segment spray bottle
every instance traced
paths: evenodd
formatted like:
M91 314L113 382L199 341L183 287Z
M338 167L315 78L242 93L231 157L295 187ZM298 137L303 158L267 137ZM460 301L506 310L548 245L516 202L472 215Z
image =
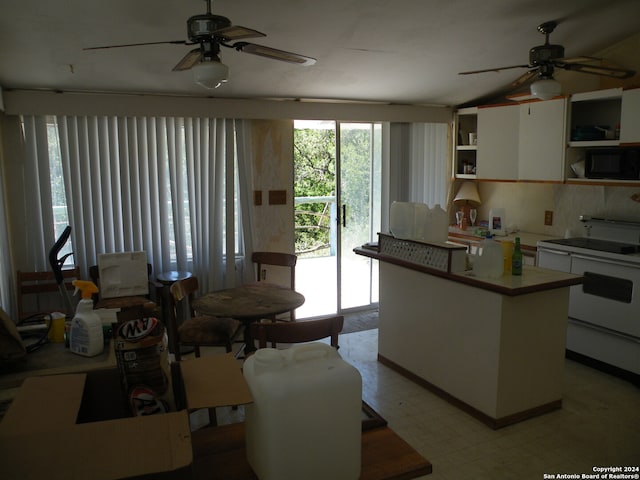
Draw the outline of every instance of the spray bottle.
M71 322L70 339L70 350L74 353L89 357L95 356L102 353L104 345L102 323L100 317L94 312L93 307L92 294L98 292L97 286L92 281L75 280L72 283L81 293L81 299L78 304L76 313Z

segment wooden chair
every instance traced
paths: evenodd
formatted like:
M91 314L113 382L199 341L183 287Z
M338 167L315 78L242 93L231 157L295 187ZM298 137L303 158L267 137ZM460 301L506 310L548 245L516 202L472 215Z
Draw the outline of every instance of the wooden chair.
M273 345L279 343L291 344L294 343L301 343L319 340L329 337L331 346L339 348L338 341L339 333L342 331L344 323L344 317L340 315L327 317L315 320L309 320L293 322L257 323L252 324L250 327L253 338L258 339L258 348L265 348L270 343Z
M297 261L297 255L279 252L254 252L252 255L252 260L256 265L256 277L258 282L265 280L263 273L263 266L267 265L271 266L284 267L289 268L290 272L290 289L295 290L295 268ZM288 313L289 318L280 316L276 318L279 320L286 320L295 321L295 310ZM275 322L276 316L269 318Z
M180 346L194 346L196 358L200 356L200 346L224 346L227 352L231 352L234 339L241 330L242 323L234 319L199 315L193 310L191 304L195 294L198 290L198 282L197 277L193 276L182 280L178 280L170 286L172 310L168 316L168 329L172 350L177 361L181 360Z
M51 313L56 311L71 315L75 312L68 312L60 295L60 290L52 271L28 272L17 270L18 314L18 320L22 321L27 318L39 314ZM75 288L72 284L72 281L80 278L80 268L76 265L75 267L62 270L64 286L72 295ZM35 311L31 306L35 304Z
M143 307L144 311L147 316L158 316L160 313L158 306L149 296L128 296L109 298L102 298L99 291L94 298L94 308L109 308L125 310L130 308ZM89 275L94 284L100 289L100 282L99 269L98 265L89 266ZM159 292L162 287L149 279L150 289L154 289ZM152 266L147 263L147 270L149 278L151 278L152 270Z
M117 323L120 324L131 320L135 320L142 319L148 316L146 313L144 305L138 305L128 308L122 309L116 313Z

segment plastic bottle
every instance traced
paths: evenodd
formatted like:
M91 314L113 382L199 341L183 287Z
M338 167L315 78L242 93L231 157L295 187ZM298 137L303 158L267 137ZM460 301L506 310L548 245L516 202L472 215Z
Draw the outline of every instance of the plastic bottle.
M104 344L102 323L99 316L94 312L93 307L92 294L98 292L96 285L90 281L76 280L71 283L81 292L81 299L78 304L76 313L71 322L69 347L72 352L81 355L89 357L98 355L103 352Z
M482 243L482 256L484 259L484 276L491 278L498 278L502 276L504 272L504 261L501 244L495 241L490 233Z
M523 258L520 243L520 238L516 236L515 241L515 245L512 257L512 275L522 275L522 266Z
M415 203L414 206L415 207L414 214L414 233L413 240L420 241L427 241L428 233L430 212L429 208L426 204L422 203Z
M415 209L415 205L410 202L402 202L394 201L390 208L390 231L395 238L404 239L410 239L414 237Z
M441 208L440 204L436 204L430 211L429 220L429 230L427 234L429 241L437 243L446 243L448 239L448 231L449 219L447 213Z

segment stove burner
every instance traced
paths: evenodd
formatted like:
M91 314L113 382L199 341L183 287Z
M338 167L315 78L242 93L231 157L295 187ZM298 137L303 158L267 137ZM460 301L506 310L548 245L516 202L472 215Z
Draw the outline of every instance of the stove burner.
M545 240L545 243L552 243L560 245L564 245L574 247L594 250L620 254L630 254L640 252L640 248L636 245L605 240L596 239L585 237L574 237L576 238L559 239Z

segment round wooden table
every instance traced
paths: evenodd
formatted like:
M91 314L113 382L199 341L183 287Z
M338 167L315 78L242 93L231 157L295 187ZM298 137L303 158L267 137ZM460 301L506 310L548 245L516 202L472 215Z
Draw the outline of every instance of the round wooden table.
M253 322L296 309L304 303L305 299L303 295L288 288L264 282L255 283L209 293L194 299L192 306L198 313L220 317L230 317L241 321L244 325L244 331L245 351L255 351L255 346L248 327Z

